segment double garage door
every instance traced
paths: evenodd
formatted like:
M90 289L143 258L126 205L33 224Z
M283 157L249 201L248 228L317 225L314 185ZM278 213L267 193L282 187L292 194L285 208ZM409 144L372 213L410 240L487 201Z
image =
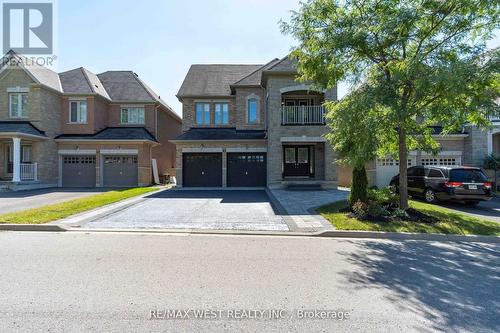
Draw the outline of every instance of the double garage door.
M222 153L183 153L183 187L222 187L223 166L222 159ZM262 187L266 186L266 153L227 153L227 166L226 170L227 182L227 187Z
M138 179L137 156L102 156L103 161L102 165L103 169L103 187L130 187L137 186ZM63 187L96 187L96 155L89 156L63 156L62 161L62 183Z

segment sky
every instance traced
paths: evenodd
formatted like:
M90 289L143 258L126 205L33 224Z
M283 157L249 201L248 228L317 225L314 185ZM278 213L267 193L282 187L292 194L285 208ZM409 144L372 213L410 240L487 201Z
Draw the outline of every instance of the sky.
M191 64L218 63L236 63L263 64L274 58L280 58L287 55L294 43L292 38L281 33L279 26L280 19L287 20L299 6L299 0L168 0L159 1L147 0L115 0L87 0L83 1L59 0L57 4L57 27L56 32L58 64L57 70L61 72L83 66L96 74L109 70L132 70L167 102L177 113L181 114L181 105L175 96ZM339 96L343 96L349 88L341 83L339 87ZM489 43L489 47L500 46L500 33L496 39Z

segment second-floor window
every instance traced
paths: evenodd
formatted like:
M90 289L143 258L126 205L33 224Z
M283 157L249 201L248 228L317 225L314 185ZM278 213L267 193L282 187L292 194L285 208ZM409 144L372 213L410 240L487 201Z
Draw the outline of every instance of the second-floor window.
M27 110L28 94L26 93L10 93L9 96L9 113L11 118L20 118L27 117Z
M144 108L136 107L128 107L126 108L122 108L121 111L121 123L124 124L141 124L139 125L145 124L145 112Z
M70 123L82 124L87 123L87 102L85 101L70 101L70 118L69 116Z
M250 98L247 102L247 122L251 124L253 123L257 123L258 121L258 110L259 106L258 99L254 98Z
M215 114L214 121L215 119L215 124L221 125L222 124L228 124L229 120L229 107L228 103L216 103L215 106Z
M210 123L210 103L196 103L195 105L196 119L196 124L199 125L209 125Z

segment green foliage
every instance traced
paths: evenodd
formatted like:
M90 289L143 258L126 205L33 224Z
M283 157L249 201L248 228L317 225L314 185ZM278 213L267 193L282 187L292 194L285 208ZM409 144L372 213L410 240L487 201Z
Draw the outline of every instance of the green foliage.
M377 202L381 204L397 204L398 200L399 200L399 196L391 191L389 188L383 188L381 189L372 189L368 190L368 198L369 200Z
M496 154L491 153L490 155L486 156L483 163L483 167L486 169L494 170L496 171L500 170L500 157L495 155Z
M358 201L365 202L367 201L367 186L368 184L366 172L364 165L360 166L356 166L353 168L352 177L351 190L349 198L349 201L352 205Z
M313 82L321 88L332 88L340 81L350 82L356 90L340 102L327 104L329 125L332 130L328 138L349 163L360 164L363 160L372 158L374 152L380 155L390 155L405 159L408 151L418 149L436 153L439 147L429 126L438 124L443 126L444 134L461 129L464 123L485 127L489 125L489 116L500 114L499 107L494 102L500 95L500 50L486 51L486 41L491 38L494 30L500 27L500 3L496 1L474 0L356 0L352 1L330 0L309 0L294 14L289 22L282 22L283 31L294 36L299 43L291 55L298 60L299 80ZM401 208L407 208L406 172L400 172ZM402 163L402 171L406 170L406 163Z

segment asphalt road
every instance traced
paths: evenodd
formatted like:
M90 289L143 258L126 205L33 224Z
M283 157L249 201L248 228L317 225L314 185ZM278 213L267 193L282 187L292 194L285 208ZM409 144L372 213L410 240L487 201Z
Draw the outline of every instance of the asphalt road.
M500 223L500 198L494 198L489 201L485 201L481 202L476 206L471 207L459 202L447 202L440 204L446 207L460 211L473 216L489 220L495 221Z
M0 288L0 332L72 332L76 331L123 332L249 331L258 332L286 331L401 332L417 331L422 332L444 331L455 332L499 332L500 290L500 245L403 241L238 236L96 233L75 232L59 233L32 233L0 232L0 263L2 284ZM157 317L165 317L160 310L183 310L200 309L221 310L223 319L194 319L192 313L189 319L149 319L153 310ZM329 314L349 313L349 319L298 319L296 309L327 310ZM261 318L250 310L275 310L276 319ZM258 319L241 318L245 313Z

